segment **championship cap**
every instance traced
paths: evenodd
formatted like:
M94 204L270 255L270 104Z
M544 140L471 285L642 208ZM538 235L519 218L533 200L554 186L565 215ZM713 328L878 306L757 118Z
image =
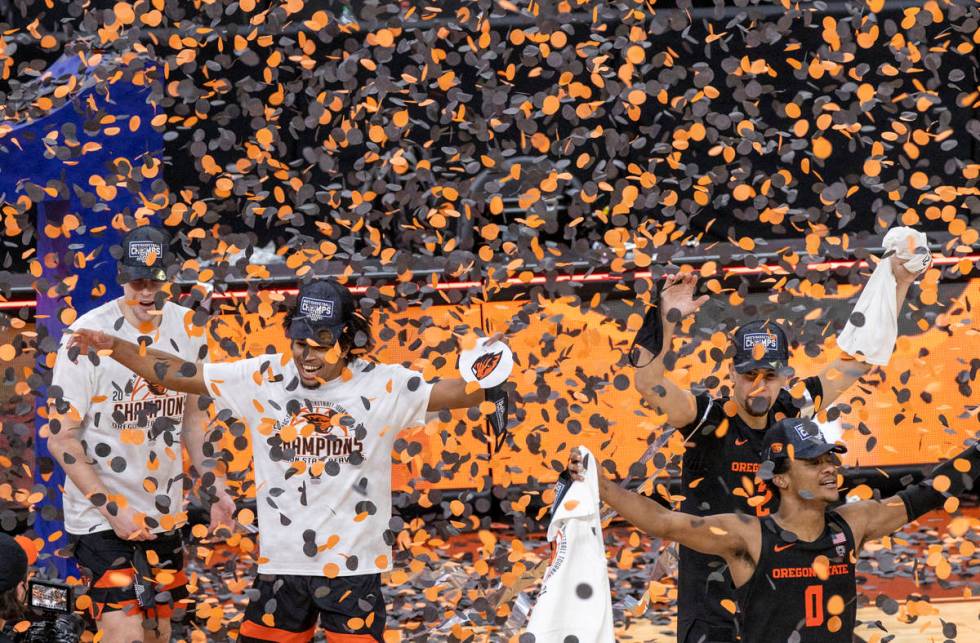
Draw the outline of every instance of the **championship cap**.
M142 226L129 231L124 236L121 243L122 251L119 261L117 279L122 284L139 279L167 281L167 267L174 263L174 257L170 250L170 235L164 230L150 226Z
M353 317L355 310L355 302L349 290L334 279L323 279L310 282L300 287L295 306L287 332L289 338L295 340L307 340L318 341L323 330L329 331L336 341Z
M827 453L832 452L840 454L846 453L847 449L842 443L828 443L822 434L817 424L811 420L803 418L786 418L778 422L766 431L763 446L764 460L774 462L778 460L787 458L808 460L817 458Z
M743 373L761 369L769 369L778 371L786 369L788 365L788 342L786 334L782 327L776 322L765 320L755 320L742 325L735 333L733 340L735 346L734 367L736 372Z

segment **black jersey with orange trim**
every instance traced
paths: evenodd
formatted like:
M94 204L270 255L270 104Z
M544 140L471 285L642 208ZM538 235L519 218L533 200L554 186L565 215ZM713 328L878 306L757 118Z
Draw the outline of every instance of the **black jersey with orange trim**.
M697 413L695 423L677 429L686 437L682 473L682 511L695 515L710 515L740 512L764 517L774 510L771 493L756 475L763 459L762 448L765 431L752 429L735 414L728 414L734 404L727 396L714 398L706 394L696 395ZM719 640L736 640L735 616L724 606L733 604L734 596L731 578L723 559L680 547L678 582L678 641L684 643L694 621L700 621L714 631ZM804 395L795 399L788 389L781 390L769 412L767 428L785 417L811 416L822 397L822 387L818 376L804 378Z
M759 560L755 571L749 581L735 591L739 608L739 621L743 643L851 643L856 620L856 593L855 564L857 559L856 544L850 527L840 515L833 511L827 511L825 531L814 542L803 542L784 532L770 516L761 519L762 540Z

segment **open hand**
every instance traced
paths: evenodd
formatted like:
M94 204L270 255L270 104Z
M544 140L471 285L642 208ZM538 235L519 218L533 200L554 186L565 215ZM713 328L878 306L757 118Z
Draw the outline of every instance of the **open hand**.
M111 350L113 345L113 337L101 331L86 329L80 329L78 330L73 330L67 344L68 350L77 349L80 354L86 354L91 350Z
M666 276L660 297L661 314L665 323L669 323L668 316L671 310L677 310L681 316L673 321L675 322L697 312L704 303L708 301L709 297L704 295L695 299L694 295L698 277L695 273L675 273Z

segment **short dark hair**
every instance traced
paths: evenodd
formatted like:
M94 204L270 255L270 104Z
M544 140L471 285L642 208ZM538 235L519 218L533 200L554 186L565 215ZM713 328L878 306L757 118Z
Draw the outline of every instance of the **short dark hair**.
M17 621L25 617L26 611L26 607L24 603L18 596L18 590L20 583L18 585L4 592L0 593L0 620L9 621Z
M344 359L348 361L367 354L373 350L375 344L370 319L355 311L338 339ZM297 311L297 306L293 305L287 313L284 322L284 328L289 328ZM328 333L330 331L322 331Z

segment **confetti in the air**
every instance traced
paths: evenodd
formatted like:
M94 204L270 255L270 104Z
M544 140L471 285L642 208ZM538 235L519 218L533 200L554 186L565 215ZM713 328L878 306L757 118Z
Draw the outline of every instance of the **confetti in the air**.
M675 509L718 485L696 473L685 449L734 430L733 333L746 320L773 320L786 329L792 374L778 408L790 416L812 408L825 434L845 442L842 499L885 499L912 482L912 471L952 457L978 436L980 358L980 5L970 0L646 0L106 0L8 0L0 12L0 531L25 534L43 552L37 565L55 574L71 551L59 503L66 490L41 439L82 424L89 433L63 463L89 462L132 485L86 494L92 521L132 521L132 530L185 530L185 566L151 551L147 563L159 592L175 592L174 637L195 642L238 637L247 604L270 629L290 588L252 586L273 548L294 549L317 564L320 581L379 568L390 641L518 641L551 552L544 533L571 447L587 444L601 472ZM965 495L889 537L868 543L857 559L859 635L880 642L899 631L966 641L978 620L938 606L976 596L980 531L976 502ZM675 640L678 593L675 549L607 515L603 524L617 640ZM305 395L286 331L301 287L328 275L352 290L358 327L337 344L376 366L345 365L338 378L361 387L342 403L320 403ZM850 377L836 339L848 323L859 329L871 323L853 304L885 253L881 238L898 225L927 233L932 261L898 308L898 338L891 362ZM673 385L722 402L695 433L684 433L636 391L633 340L654 303L674 330L663 363ZM500 332L513 352L514 369L500 392L467 408L425 409L429 382L457 379L459 354ZM146 378L117 365L107 347L60 348L65 328L92 328L181 357L179 371L159 360ZM137 303L143 317L99 307L122 295L116 268L136 259L167 282ZM771 469L746 462L739 484L724 491L744 509L760 509L771 500ZM371 591L354 588L360 601L337 631L366 632L375 626ZM696 313L675 308L654 285L667 276L705 302ZM233 525L216 534L207 528L222 478L235 505ZM346 530L374 524L387 550L352 556ZM165 240L120 248L122 234L145 226L166 230ZM857 380L832 400L811 395L817 374L828 382ZM207 391L184 396L147 380L207 381ZM248 371L213 378L197 363L230 364L248 358ZM99 603L74 570L78 611ZM843 598L827 596L828 627L840 629ZM389 471L391 517L385 475L348 476L346 468ZM343 479L343 505L320 485ZM487 424L503 399L505 432ZM376 427L391 453L371 452ZM188 439L186 417L197 417L204 429ZM584 601L596 590L585 583L572 590ZM311 505L326 528L305 523ZM95 641L97 625L87 620L84 640ZM939 477L931 487L945 493L952 480ZM256 467L277 472L261 486Z

